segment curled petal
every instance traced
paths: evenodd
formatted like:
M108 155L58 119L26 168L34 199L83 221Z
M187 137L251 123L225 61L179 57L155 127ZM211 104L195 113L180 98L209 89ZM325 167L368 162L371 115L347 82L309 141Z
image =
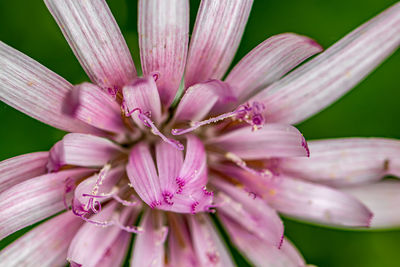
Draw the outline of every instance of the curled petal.
M342 191L355 197L363 203L372 211L374 215L371 222L371 228L388 228L399 227L400 223L400 216L399 212L397 212L400 201L400 196L399 192L400 188L400 183L397 181L392 181L389 180L376 183L363 185L355 187L347 188L342 189Z
M73 87L69 82L32 59L1 42L0 43L0 100L20 111L40 121L65 131L89 133L97 133L96 129L70 116L63 113L63 109L64 103Z
M121 89L126 84L136 77L136 70L126 43L112 14L105 0L88 1L44 0L47 6L59 26L77 58L92 81L104 89L114 88Z
M186 0L159 1L153 0L143 0L139 2L139 20L138 28L140 51L143 70L143 75L149 75L153 73L157 73L158 77L156 81L161 100L165 106L169 106L172 102L180 85L186 60L189 35L189 2Z
M278 80L284 75L303 61L313 55L322 51L322 47L313 40L307 37L291 33L285 33L270 37L247 54L233 69L229 74L225 81L231 85L235 94L239 99L240 102L244 101L250 96L254 95L259 90L269 85Z
M0 224L0 239L1 239L16 231L46 218L64 209L63 196L65 185L65 180L68 178L74 181L91 174L94 170L84 169L74 169L43 175L27 180L12 187L0 194Z
M284 78L268 87L252 98L263 103L268 107L264 113L268 121L293 124L301 122L328 106L347 92L363 79L400 46L400 4L397 3L377 16L353 31L317 57L292 72Z
M223 0L219 1L207 0L203 0L200 5L190 44L185 76L185 86L188 87L196 83L207 81L209 79L221 79L228 68L235 54L238 47L252 6L253 0Z
M400 141L396 140L379 138L349 138L345 139L318 140L309 142L310 158L286 158L281 160L279 164L282 171L293 176L309 180L334 186L345 186L376 181L389 174L399 176L400 178Z
M0 162L0 193L17 184L34 177L39 176L46 173L46 164L48 160L49 152L37 152L18 156Z
M64 266L66 263L67 250L71 240L83 222L82 220L72 214L72 212L66 212L40 225L22 236L0 252L0 262L6 266Z

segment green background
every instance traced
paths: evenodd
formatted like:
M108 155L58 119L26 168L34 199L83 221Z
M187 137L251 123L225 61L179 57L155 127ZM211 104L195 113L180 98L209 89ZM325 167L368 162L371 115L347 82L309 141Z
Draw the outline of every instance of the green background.
M284 32L293 32L310 36L326 48L362 23L397 1L387 0L338 0L334 1L322 0L255 0L248 24L234 62L236 62L255 46L272 35ZM332 106L298 126L307 139L360 136L372 136L400 138L399 107L400 92L399 88L400 52L398 51L352 91ZM285 233L301 250L308 263L320 266L399 266L400 230L374 232L368 231L346 231L309 225L285 219ZM27 54L73 83L78 83L88 80L42 1L36 0L0 0L0 40ZM64 133L34 120L0 102L0 160L28 152L48 150ZM127 41L136 64L139 65L139 53L137 41L137 9L135 0L108 0L110 7ZM191 21L193 25L199 1L191 1ZM4 243L16 237L18 234L4 240L0 247L4 247Z

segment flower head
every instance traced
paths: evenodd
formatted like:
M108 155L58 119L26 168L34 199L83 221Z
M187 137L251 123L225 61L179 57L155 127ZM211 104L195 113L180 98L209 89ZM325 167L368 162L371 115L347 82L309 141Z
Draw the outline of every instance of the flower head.
M131 233L136 234L131 264L135 266L233 266L233 261L210 217L215 212L236 245L248 259L258 265L271 265L295 266L304 264L304 260L283 234L283 225L277 212L324 224L352 227L384 226L393 219L380 212L376 221L371 221L376 202L365 201L361 183L374 182L386 174L399 175L400 141L383 139L350 139L307 142L301 133L292 125L318 112L348 91L400 45L400 5L395 5L352 32L323 53L288 74L284 75L306 59L322 51L321 47L309 37L288 33L271 37L255 48L223 79L239 44L252 4L252 0L202 1L189 46L189 1L173 0L169 1L139 0L139 42L143 76L139 78L127 46L105 1L68 1L44 0L91 81L74 86L33 60L4 44L0 43L0 99L33 117L60 129L72 132L55 144L49 152L40 152L19 156L0 163L0 216L7 219L0 221L0 238L57 213L63 212L33 230L0 253L0 262L19 264L30 256L32 262L48 266L63 264L66 258L73 266L115 266L121 263L129 245ZM34 244L18 255L18 246L26 242ZM380 190L365 189L379 196L387 188L379 183ZM42 251L50 252L48 258L38 260ZM347 185L357 186L350 189L340 189Z

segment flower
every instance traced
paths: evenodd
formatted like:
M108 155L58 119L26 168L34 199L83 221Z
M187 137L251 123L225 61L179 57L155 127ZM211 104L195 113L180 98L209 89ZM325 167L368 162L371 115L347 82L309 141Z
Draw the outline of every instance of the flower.
M27 154L0 162L0 217L0 238L4 237L20 229L60 212L57 216L40 225L0 252L0 261L12 265L63 265L68 258L72 266L120 265L128 248L132 233L136 234L131 264L135 266L201 266L208 265L231 266L233 261L209 215L214 212L239 250L256 265L304 266L304 261L293 245L283 237L283 225L277 212L323 224L352 227L383 227L398 223L398 217L386 211L398 186L398 182L376 181L388 174L399 176L400 141L387 139L342 139L307 142L293 125L316 113L337 99L362 79L400 45L400 4L395 5L352 32L323 53L288 74L284 75L303 61L323 49L312 39L294 34L282 34L269 38L253 50L222 80L238 47L252 4L251 0L217 1L202 0L189 47L188 1L139 1L139 37L143 77L138 77L127 46L105 1L66 1L46 0L45 2L92 82L74 86L33 60L4 44L0 43L0 99L27 114L57 128L72 132L54 145L50 151ZM184 94L174 103L180 84Z

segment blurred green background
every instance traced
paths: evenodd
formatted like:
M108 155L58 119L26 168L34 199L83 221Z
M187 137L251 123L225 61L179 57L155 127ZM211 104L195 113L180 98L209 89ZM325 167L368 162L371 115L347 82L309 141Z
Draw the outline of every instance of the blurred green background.
M334 1L320 0L255 0L250 18L235 60L236 62L255 46L272 35L284 32L294 32L312 37L324 47L328 47L347 33L373 16L396 2L392 0L338 0ZM400 138L399 108L400 92L399 88L400 52L399 50L364 81L337 103L300 125L299 128L307 139L359 136L372 136ZM323 266L399 266L400 258L400 230L374 232L368 231L346 231L309 225L285 219L286 234L302 252L308 263ZM73 83L79 83L88 79L74 56L42 1L38 0L0 0L0 40L27 54ZM28 152L48 150L64 133L34 120L0 102L0 160ZM139 53L137 41L137 9L135 0L108 0L110 7L127 41L136 64L139 65ZM199 1L191 1L191 21L193 25ZM4 244L13 238L4 240L0 247L4 247Z

